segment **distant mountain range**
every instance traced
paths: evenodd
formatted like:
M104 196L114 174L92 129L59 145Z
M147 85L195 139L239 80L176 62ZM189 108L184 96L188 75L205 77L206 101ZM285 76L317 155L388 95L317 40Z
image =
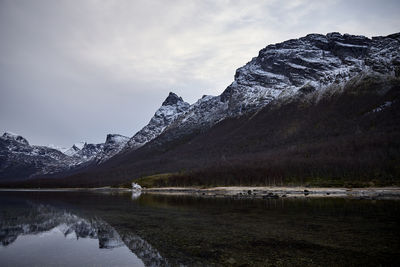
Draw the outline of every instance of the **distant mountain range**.
M41 178L33 180L50 186L91 186L120 184L142 176L163 173L185 173L189 176L207 179L211 176L224 180L266 181L274 177L282 179L335 178L352 177L359 179L398 179L400 175L399 165L400 153L399 137L400 33L370 39L366 37L335 33L325 35L313 34L265 47L247 64L236 71L234 82L218 96L204 96L191 106L174 93L170 93L147 125L130 138L118 135L108 135L104 144L85 144L80 147L76 145L67 150L31 145L22 136L5 133L0 139L0 179L5 181ZM48 179L53 176L60 179Z
M42 146L30 145L28 141L23 137L17 134L7 132L0 136L0 180L24 180L28 178L40 177L56 177L62 175L73 173L89 166L96 166L103 163L123 150L126 151L137 149L158 136L175 120L191 106L175 94L171 92L161 106L156 112L148 124L131 138L117 134L108 134L105 143L95 144L89 144L85 142L76 143L69 149L57 147L53 145L47 146Z

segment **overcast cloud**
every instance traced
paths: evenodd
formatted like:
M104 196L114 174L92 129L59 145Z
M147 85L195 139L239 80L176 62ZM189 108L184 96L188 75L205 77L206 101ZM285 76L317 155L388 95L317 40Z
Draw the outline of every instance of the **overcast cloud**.
M106 0L102 1L92 0L0 0L0 130L16 132L26 137L32 144L53 144L68 146L78 141L103 142L107 133L118 133L131 136L146 124L169 92L173 91L192 104L204 94L218 95L232 82L235 70L256 56L259 50L269 44L303 36L309 33L326 33L334 31L370 36L385 35L400 31L400 1L331 0L321 1L302 0L288 1L246 1L212 0L206 1L172 0Z

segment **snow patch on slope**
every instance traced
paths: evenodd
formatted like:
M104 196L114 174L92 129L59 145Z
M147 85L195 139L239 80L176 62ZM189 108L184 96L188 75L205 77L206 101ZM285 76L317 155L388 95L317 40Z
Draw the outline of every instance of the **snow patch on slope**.
M128 142L126 146L127 149L135 149L140 147L146 143L152 140L158 136L181 115L186 112L190 108L190 104L184 101L174 93L170 92L168 96L159 109L155 113L148 124L132 137Z
M1 137L2 139L7 140L13 140L17 142L25 145L29 145L29 142L23 137L22 136L15 133L9 132L5 132Z
M106 142L105 142L101 152L96 155L96 163L100 163L104 162L112 157L118 153L123 149L130 139L129 137L124 136L117 134L108 134L106 138Z

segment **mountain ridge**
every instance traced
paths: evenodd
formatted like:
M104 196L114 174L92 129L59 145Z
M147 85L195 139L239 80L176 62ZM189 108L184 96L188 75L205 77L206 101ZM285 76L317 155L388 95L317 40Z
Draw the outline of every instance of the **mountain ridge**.
M96 166L105 162L117 154L132 147L137 148L155 138L189 106L183 99L171 91L148 124L144 128L131 138L118 134L107 134L105 143L93 144L85 142L74 143L70 149L61 149L55 146L40 146L30 145L27 139L17 134L6 132L0 138L10 140L14 143L13 147L24 146L14 150L6 145L0 147L0 180L22 180L39 176L46 176L53 177L69 175L91 166ZM27 171L23 173L22 177L13 177L13 175L21 175L19 171L14 168L9 169L10 166L17 166L17 169L25 168ZM40 157L35 151L40 147ZM54 152L57 156L53 156ZM50 156L42 156L47 154Z
M326 90L330 91L334 88L340 90L347 81L361 73L370 74L388 75L388 77L394 77L400 73L400 55L399 51L400 33L392 34L385 37L374 37L370 39L366 37L347 34L343 35L335 32L326 35L316 34L310 34L302 38L289 40L281 43L270 45L260 50L259 55L237 70L235 74L235 80L218 96L201 98L194 104L172 124L167 128L164 137L167 141L172 140L178 131L183 135L190 134L212 126L224 119L242 115L248 112L254 112L264 107L274 100L279 99L283 101L295 97L302 97L315 91L322 95ZM318 59L323 56L323 60Z
M241 121L241 117L257 118L269 106L282 111L293 103L309 104L318 106L318 102L333 99L342 94L349 98L350 91L361 96L353 101L362 105L371 105L368 94L379 96L393 94L395 99L387 99L374 108L383 110L397 108L396 84L400 73L400 33L370 38L348 34L330 33L326 35L310 34L304 37L266 46L250 61L236 71L234 80L219 96L204 96L191 106L175 94L171 92L146 126L128 140L124 146L106 160L98 161L98 165L91 165L82 173L96 173L97 177L104 176L99 173L105 170L117 169L117 164L126 164L126 169L118 171L125 173L121 179L131 179L147 173L155 173L155 169L143 162L142 158L150 163L155 161L151 157L158 158L157 154L177 150L182 146L187 150L187 145L228 120L236 120ZM218 151L220 159L213 159L220 164L226 161L227 154ZM171 166L158 171L175 171L180 168L171 163ZM182 163L180 169L193 169L193 163L188 164ZM371 83L378 87L375 91L369 88ZM340 115L340 111L336 111L339 120L346 121ZM174 155L176 161L183 161L178 155ZM168 159L159 158L159 165ZM202 151L193 152L206 157ZM185 155L189 158L194 158L190 155ZM206 159L199 157L202 162ZM244 136L249 135L243 131ZM358 117L355 121L362 120ZM296 116L295 110L292 116ZM225 150L231 151L230 147Z

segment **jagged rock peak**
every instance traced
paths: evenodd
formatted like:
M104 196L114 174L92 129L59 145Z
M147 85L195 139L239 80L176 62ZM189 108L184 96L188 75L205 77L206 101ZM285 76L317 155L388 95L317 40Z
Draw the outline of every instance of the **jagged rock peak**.
M137 148L152 140L158 136L176 120L190 108L190 104L184 101L174 93L170 92L168 96L162 104L162 105L155 113L150 122L132 137L127 144L127 149Z
M79 148L74 144L72 147L72 149L76 150L77 151L81 149Z
M63 153L68 156L72 156L76 153L82 149L79 149L75 144L70 148L68 149L64 152Z
M162 106L176 105L179 102L184 102L182 98L183 97L180 97L174 93L172 92L170 92L168 96L162 104Z
M106 140L105 144L124 143L125 143L131 138L118 134L108 134L106 138Z
M97 163L101 163L107 160L117 154L127 143L130 139L131 138L118 134L108 134L106 138L106 140L100 151L96 156L96 161Z
M20 135L13 133L9 132L5 132L2 136L3 139L13 140L22 144L29 145L29 143L25 138Z

